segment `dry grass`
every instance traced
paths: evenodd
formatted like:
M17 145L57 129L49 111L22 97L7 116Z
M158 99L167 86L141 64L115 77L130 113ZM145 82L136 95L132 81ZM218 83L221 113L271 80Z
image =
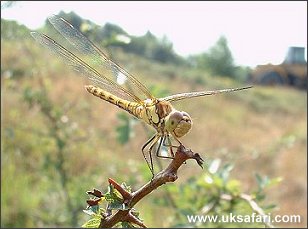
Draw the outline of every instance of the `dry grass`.
M257 86L251 90L229 94L190 100L175 104L178 109L187 111L193 118L194 123L193 130L182 140L187 146L200 153L206 158L222 158L224 162L231 162L235 164L233 176L242 180L246 191L255 186L254 172L272 177L283 176L282 183L267 192L269 202L276 203L279 207L275 214L299 214L303 217L301 224L281 224L282 227L302 227L307 226L307 137L307 97L306 92L298 91L288 88L265 88ZM122 172L127 179L131 173L136 177L139 171L134 168L124 168L128 160L137 161L143 161L140 149L147 138L147 134L139 123L135 127L136 136L126 145L122 146L117 143L116 138L115 126L119 123L117 116L119 109L88 94L83 88L84 80L76 77L75 73L45 52L35 49L32 57L37 56L35 69L26 61L20 60L14 51L6 52L13 47L9 45L3 47L5 55L1 56L3 65L9 70L17 65L10 66L11 59L15 58L19 61L18 68L25 69L23 77L18 79L4 77L4 71L1 75L2 111L2 129L10 127L18 129L25 120L41 127L45 124L39 115L39 111L34 109L29 110L21 99L22 88L26 85L30 85L34 88L38 88L37 78L42 75L48 79L50 83L49 87L51 99L57 104L64 107L69 103L74 105L67 111L67 116L89 135L92 152L83 152L89 149L73 148L72 153L80 156L72 158L71 174L90 173L94 167L106 168L102 174L96 174L99 178L98 184L106 183L108 177L119 176ZM164 75L165 68L155 64L151 64L141 59L137 58L134 72L139 70L141 78L173 93L204 89L210 90L220 84L222 88L227 85L236 86L236 82L206 79L207 85L199 85L189 78L189 69L180 74L176 73L174 77ZM183 182L190 176L201 172L199 168L191 162L181 170L182 176L179 182ZM155 222L155 217L149 215L147 220ZM39 160L39 154L34 152L35 157ZM141 68L137 66L145 66L149 68ZM84 144L90 144L86 140ZM28 76L31 71L32 77Z

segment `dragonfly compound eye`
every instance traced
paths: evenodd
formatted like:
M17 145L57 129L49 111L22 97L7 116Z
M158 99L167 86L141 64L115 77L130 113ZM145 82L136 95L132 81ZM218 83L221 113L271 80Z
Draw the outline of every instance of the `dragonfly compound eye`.
M169 117L166 118L166 129L170 132L174 134L174 136L179 138L187 134L191 128L192 124L192 122L191 118L186 112L174 111L169 114Z

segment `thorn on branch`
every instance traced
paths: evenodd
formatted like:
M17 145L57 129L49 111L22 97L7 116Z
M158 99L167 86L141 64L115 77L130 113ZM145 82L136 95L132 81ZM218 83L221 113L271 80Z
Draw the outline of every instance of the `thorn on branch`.
M119 184L111 178L108 179L109 183L109 184L113 185L116 190L121 194L124 199L124 203L127 203L129 199L130 199L132 195Z
M86 201L89 206L94 206L98 205L101 199L100 198L93 200L94 199L90 199Z
M180 149L180 152L184 152L187 156L188 158L185 160L192 158L190 159L195 159L198 164L202 169L204 167L202 166L204 162L204 161L201 157L199 153L194 153L191 149L187 149L182 145L178 148L178 152Z
M198 164L201 168L203 168L202 166L204 161L198 153L194 153L191 149L185 148L185 146L184 145L180 145L177 150L175 157L169 165L166 170L171 169L176 175L176 173L178 169L186 160L191 159L195 159Z
M146 225L140 220L135 216L130 212L132 211L129 211L127 215L125 217L123 221L126 221L137 225L141 227L146 228Z
M96 197L100 198L104 196L100 190L94 188L93 191L89 191L85 192L89 195L92 195Z
M204 161L198 153L196 153L193 155L193 159L195 159L200 167L203 169L203 165Z

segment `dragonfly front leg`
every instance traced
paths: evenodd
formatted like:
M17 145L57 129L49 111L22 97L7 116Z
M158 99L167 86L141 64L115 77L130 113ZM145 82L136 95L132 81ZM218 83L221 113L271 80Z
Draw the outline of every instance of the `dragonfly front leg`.
M176 146L172 145L169 135L164 135L161 139L159 146L158 150L157 148L156 156L161 158L174 159L175 156L173 151L172 148L178 148L178 146ZM169 156L164 156L159 154L160 150L161 144L163 144L163 146L168 147L170 149L171 157ZM168 140L167 144L166 141L166 140ZM179 141L178 142L181 144Z
M163 158L174 159L174 155L172 155L172 157L160 155L160 153L159 155L161 147L162 143L164 147L165 145L166 147L165 142L166 136L162 136L160 140L159 146L158 147L156 151L156 156L160 158Z
M169 135L167 135L163 137L163 146L168 147L170 151L171 157L167 156L163 156L158 154L158 150L156 156L158 157L172 159L174 159L175 155L173 151L173 148L176 148L176 150L179 146L172 145ZM176 137L175 139L181 146L182 144ZM166 140L168 141L166 144ZM161 145L162 140L160 143ZM186 164L186 162L183 163Z

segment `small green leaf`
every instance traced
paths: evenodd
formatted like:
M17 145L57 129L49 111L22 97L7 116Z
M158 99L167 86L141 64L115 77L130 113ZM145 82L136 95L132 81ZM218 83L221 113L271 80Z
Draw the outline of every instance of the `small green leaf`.
M97 205L95 206L90 206L85 210L83 210L84 213L91 216L95 216L95 215L100 217L104 212L105 214L105 210L102 208L101 208Z
M257 201L261 201L265 199L266 195L265 194L261 192L257 192L255 195L255 197Z
M264 188L269 186L271 183L271 181L268 176L261 177L258 173L254 176L256 176L257 184L258 184L259 192L264 189Z
M124 182L121 184L121 188L122 186L127 192L131 193L132 192L131 189L132 191L131 187Z
M102 218L98 215L96 215L84 224L81 226L84 228L98 228L100 224Z
M114 189L113 185L109 185L108 188L108 190L106 194L104 194L104 196L107 202L112 202L116 201L123 202L123 199L120 193L115 189Z
M262 178L257 172L255 175L257 182L258 186L261 187L262 183Z
M83 210L84 213L87 214L91 216L97 214L90 209L86 209L88 210Z
M220 172L219 170L219 176L223 179L224 183L226 183L229 177L231 170L233 169L233 165L229 164L227 164L223 166L221 170Z
M269 186L271 186L279 184L283 179L282 177L275 177L277 178L270 179Z
M124 203L123 205L123 199L120 193L110 184L108 187L108 190L106 194L104 194L105 199L108 203L108 207L109 209L124 210L128 209L127 206L126 207Z
M101 212L101 208L100 210L99 205L94 205L92 206L87 206L89 207L85 210L83 210L83 212L89 215L93 215L98 214Z
M133 216L137 217L139 220L143 221L143 220L139 218L140 212L133 208L132 208L130 212Z
M124 203L114 200L116 201L114 201L110 203L109 202L108 208L112 210L127 210L129 209L128 206L127 207Z

